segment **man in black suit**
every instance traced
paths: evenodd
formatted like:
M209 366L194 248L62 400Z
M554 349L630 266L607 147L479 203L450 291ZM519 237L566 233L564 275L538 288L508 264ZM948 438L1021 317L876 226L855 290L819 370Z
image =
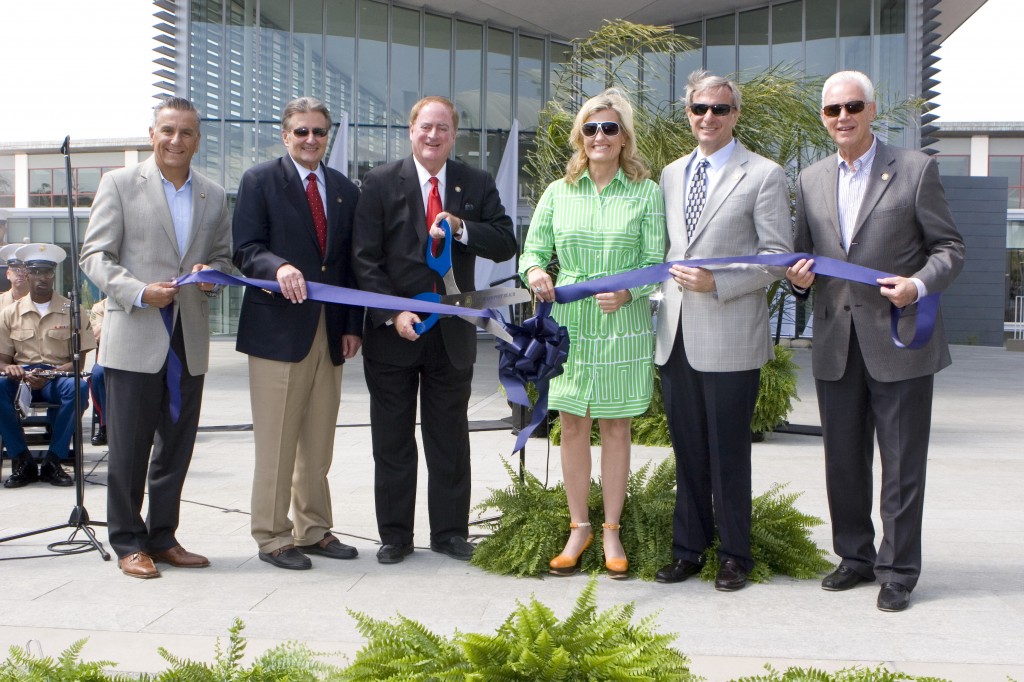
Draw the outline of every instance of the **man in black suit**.
M302 96L286 104L282 117L282 137L288 154L249 169L241 179L233 221L234 263L246 277L278 281L282 294L248 287L240 314L236 349L249 355L250 390L255 442L255 468L251 507L251 532L259 547L259 558L279 568L299 570L311 568L310 553L337 559L356 558L357 550L342 543L330 531L333 519L327 475L331 466L342 379L342 364L359 350L363 309L307 300L306 281L348 287L356 285L350 268L352 224L360 191L339 172L321 164L332 123L327 107L317 99ZM294 508L294 523L287 515Z
M470 452L467 415L476 350L475 327L460 318L446 317L420 337L413 326L422 319L414 312L370 309L364 331L364 371L371 398L371 429L375 467L376 514L382 545L376 556L381 563L398 563L412 551L418 453L415 438L417 390L421 390L421 429L429 478L428 499L432 549L462 561L471 558L474 547L467 541L470 494ZM474 268L477 255L499 262L514 256L517 247L511 224L490 174L448 158L455 141L459 117L451 101L441 97L425 97L412 107L409 132L413 156L374 169L364 177L355 230L352 264L361 290L408 297L433 290L445 292L440 278L426 265L425 250L429 235L443 234L438 226L446 218L451 227L453 272L460 291L475 290Z

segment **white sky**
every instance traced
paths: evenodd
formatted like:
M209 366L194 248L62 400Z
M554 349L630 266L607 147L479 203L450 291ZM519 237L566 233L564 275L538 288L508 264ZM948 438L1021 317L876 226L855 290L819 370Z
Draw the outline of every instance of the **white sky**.
M146 136L155 94L154 57L154 5L146 0L3 0L0 9L0 142L54 140L57 145L68 133L72 138L72 150L76 139ZM1024 24L1024 3L1019 0L990 0L941 46L940 121L1024 121L1024 97L1015 68L1018 55L1012 52L1021 39L1020 29ZM980 106L979 93L999 93L999 98L986 100L989 108Z

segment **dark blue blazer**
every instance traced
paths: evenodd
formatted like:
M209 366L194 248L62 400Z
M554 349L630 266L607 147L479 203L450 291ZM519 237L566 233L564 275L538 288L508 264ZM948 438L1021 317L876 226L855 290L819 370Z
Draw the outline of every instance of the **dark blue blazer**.
M288 155L250 168L243 176L238 191L232 226L235 265L246 277L274 280L280 266L287 263L299 269L307 281L354 288L355 282L350 264L354 218L360 190L340 172L325 167L327 231L326 254L321 254L303 182ZM280 295L253 288L246 288L238 325L236 348L240 352L271 360L297 362L309 353L324 304L309 300L295 305ZM326 326L332 360L336 366L343 363L341 340L343 334L361 335L364 308L326 303Z

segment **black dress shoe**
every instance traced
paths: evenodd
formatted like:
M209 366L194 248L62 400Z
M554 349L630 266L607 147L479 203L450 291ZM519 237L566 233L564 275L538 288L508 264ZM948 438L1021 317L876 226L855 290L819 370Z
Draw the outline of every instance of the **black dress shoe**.
M105 426L100 426L95 434L91 437L91 444L94 446L100 446L107 445L107 434Z
M293 545L289 545L269 553L259 552L259 559L280 568L292 570L307 570L311 568L312 564L311 560L302 553Z
M315 554L335 559L353 559L358 556L358 552L356 548L343 543L329 532L321 541L312 545L298 546L298 549L305 554Z
M721 591L735 591L741 589L746 585L747 579L747 573L734 558L727 558L722 560L715 581L715 589Z
M30 454L26 453L12 458L12 474L4 483L4 488L19 488L38 480L38 469Z
M892 582L887 582L882 584L877 601L877 608L882 611L889 612L897 612L906 609L910 600L910 590L905 586L901 584Z
M873 582L875 577L865 577L848 566L840 565L837 569L828 575L822 580L821 585L822 589L828 591L845 591L865 582Z
M440 542L431 542L430 547L432 551L442 553L454 559L464 561L469 561L472 557L475 549L474 545L469 542L464 538L457 535Z
M402 562L406 556L412 553L414 548L412 543L406 544L385 544L381 546L376 555L378 562L384 564L393 564Z
M53 455L48 457L39 468L39 479L44 482L48 482L52 485L62 487L66 487L74 485L74 480L63 468L60 464L56 456Z
M673 562L658 570L655 575L655 580L660 583L676 583L681 582L692 576L700 573L703 569L703 565L684 559L676 559Z

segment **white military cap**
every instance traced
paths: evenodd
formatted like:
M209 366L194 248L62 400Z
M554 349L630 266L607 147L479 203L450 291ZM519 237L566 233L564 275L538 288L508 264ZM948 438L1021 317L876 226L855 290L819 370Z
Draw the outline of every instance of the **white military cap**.
M8 244L0 248L0 263L14 265L18 265L22 262L16 257L15 252L24 245L16 242L11 244Z
M63 261L68 256L62 248L52 244L38 243L33 243L19 247L15 253L15 257L23 262L28 266L35 264L55 266Z

